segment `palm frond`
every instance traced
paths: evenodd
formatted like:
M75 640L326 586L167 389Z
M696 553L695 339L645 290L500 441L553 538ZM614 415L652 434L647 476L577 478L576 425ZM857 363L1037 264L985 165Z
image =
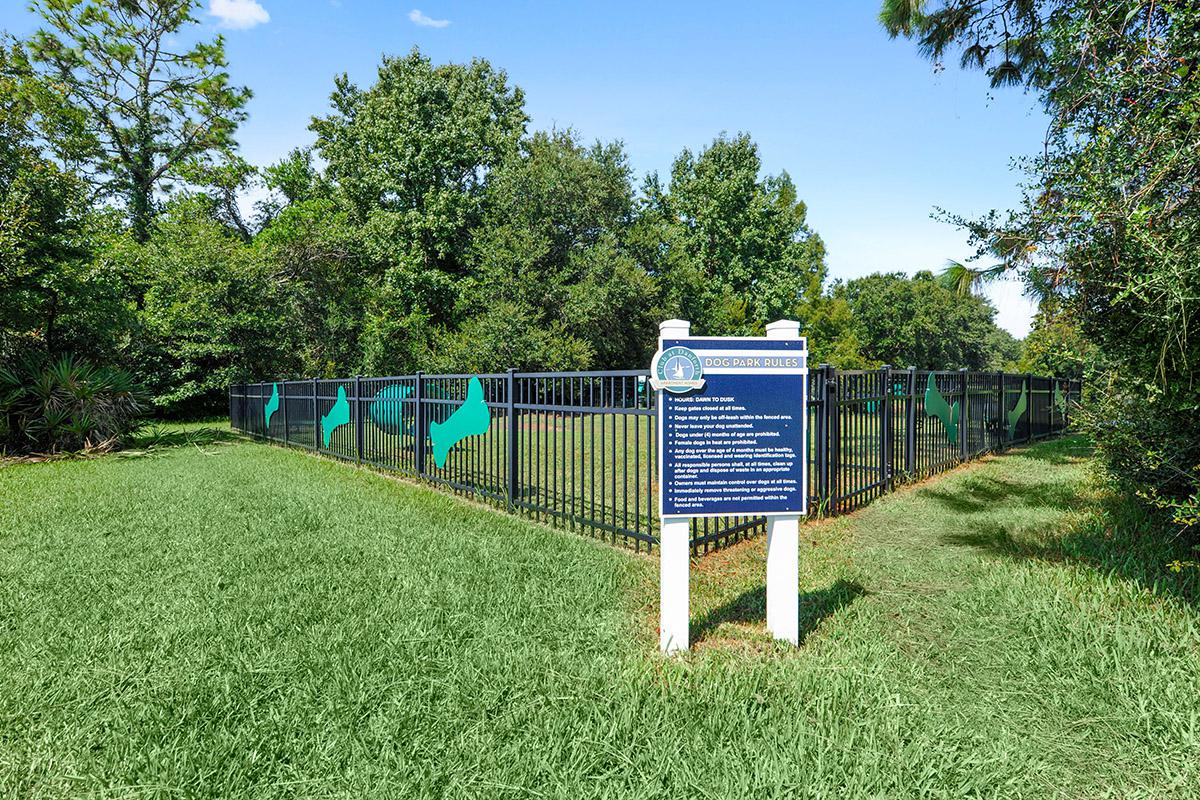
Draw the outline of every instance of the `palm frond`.
M943 286L959 295L964 296L972 294L984 284L999 278L1005 273L1008 267L1005 263L999 263L988 267L976 268L955 260L949 260L944 269L938 276L938 280Z

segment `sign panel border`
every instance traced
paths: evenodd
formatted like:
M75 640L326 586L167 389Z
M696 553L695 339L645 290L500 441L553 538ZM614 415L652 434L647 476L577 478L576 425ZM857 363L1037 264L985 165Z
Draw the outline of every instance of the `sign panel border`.
M760 516L769 519L779 517L807 516L809 471L808 462L810 435L808 420L809 390L808 346L807 337L802 336L794 338L698 336L672 336L662 338L662 345L669 341L673 344L658 347L652 360L654 364L660 353L673 346L687 346L690 342L727 343L734 346L725 349L737 349L737 343L802 343L801 348L792 351L803 356L805 365L799 372L782 374L793 374L801 379L801 420L803 449L800 455L801 467L801 508L795 511L755 512L744 514L731 513L727 511L679 514L665 514L664 427L664 420L667 391L658 388L656 423L657 432L656 437L659 486L658 491L658 508L660 520L698 518L712 518L742 516ZM701 351L715 348L694 348ZM786 351L790 348L777 348L781 351Z

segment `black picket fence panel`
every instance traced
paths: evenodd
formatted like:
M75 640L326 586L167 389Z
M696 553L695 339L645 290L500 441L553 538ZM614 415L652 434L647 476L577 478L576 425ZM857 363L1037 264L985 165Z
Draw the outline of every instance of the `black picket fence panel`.
M231 386L229 393L231 427L250 435L417 478L542 521L640 549L654 546L658 533L656 399L646 370L541 373L510 372L478 375L418 374L405 376L291 380ZM824 365L809 372L809 514L837 514L855 510L903 482L918 479L984 454L1059 433L1067 427L1071 408L1080 401L1080 382L1010 373L892 369L841 371ZM436 466L428 435L430 424L444 422L464 400L472 377L480 381L491 418L487 432L464 439L450 450L442 467ZM692 552L699 554L765 531L764 518L720 517L692 520ZM951 439L943 422L924 411L925 393L930 374L943 399L960 407L956 438ZM319 419L330 413L341 389L349 404L349 422L333 429L326 444ZM1008 416L1025 392L1027 406L1009 436ZM280 402L267 427L265 410L277 385Z

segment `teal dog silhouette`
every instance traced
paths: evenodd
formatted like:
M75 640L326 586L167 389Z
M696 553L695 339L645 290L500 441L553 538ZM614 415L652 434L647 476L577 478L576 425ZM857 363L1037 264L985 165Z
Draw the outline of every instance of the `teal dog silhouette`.
M1009 441L1015 437L1017 425L1027 409L1028 401L1027 386L1027 382L1023 382L1021 393L1012 411L1008 412L1008 428L1007 433Z
M330 445L331 437L334 430L342 425L349 423L351 417L350 412L350 406L344 388L339 386L335 403L328 413L321 418L321 427L324 445L327 449Z
M438 468L443 468L448 453L453 446L466 437L485 433L490 427L490 410L484 401L482 384L477 377L472 377L468 383L466 400L442 423L434 422L430 424L430 438L432 442L435 463Z
M278 409L280 404L279 388L277 383L273 385L273 392L271 397L264 409L265 419L265 426L269 428L271 420L274 414Z
M949 404L937 389L935 375L931 371L929 375L924 400L927 415L936 417L944 423L949 443L955 443L958 437L959 403Z

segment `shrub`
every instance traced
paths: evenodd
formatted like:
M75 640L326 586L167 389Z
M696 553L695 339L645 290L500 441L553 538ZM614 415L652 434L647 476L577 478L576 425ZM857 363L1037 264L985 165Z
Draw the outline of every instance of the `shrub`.
M1175 534L1200 542L1200 443L1196 436L1195 408L1164 400L1162 390L1110 371L1107 376L1093 375L1089 401L1080 409L1076 418L1094 439L1099 457L1098 466L1104 477L1131 497L1137 497L1150 507L1163 511L1163 521L1177 529Z
M127 436L140 427L148 399L143 389L124 370L96 366L71 356L48 360L42 357L26 356L10 367L0 367L0 446L10 452L45 452L105 451L119 448Z

